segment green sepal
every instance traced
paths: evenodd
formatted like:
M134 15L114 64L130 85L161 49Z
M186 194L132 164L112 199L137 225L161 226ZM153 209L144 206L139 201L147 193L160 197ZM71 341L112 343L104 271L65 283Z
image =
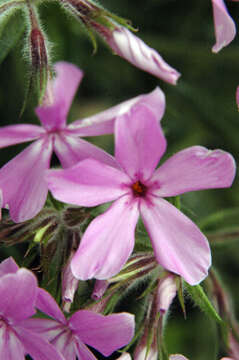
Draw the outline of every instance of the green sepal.
M184 288L183 290L183 282L182 278L178 277L176 280L177 284L177 293L180 305L184 315L185 320L186 318L186 311L184 299L183 292Z
M209 317L220 325L224 327L227 326L219 315L214 307L208 298L202 287L199 285L192 286L185 282L184 283L185 287L187 291L197 306Z
M0 64L3 61L11 50L16 44L22 35L25 29L25 23L23 20L23 16L21 12L18 7L18 9L7 16L5 16L1 24L0 25Z

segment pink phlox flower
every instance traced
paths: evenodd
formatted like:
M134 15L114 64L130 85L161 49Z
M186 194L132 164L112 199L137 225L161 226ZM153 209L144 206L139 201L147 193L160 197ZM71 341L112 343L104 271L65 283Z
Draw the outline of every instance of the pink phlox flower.
M154 104L165 95L158 88L148 95L141 95L100 113L81 120L76 121L69 125L65 123L72 100L83 75L82 71L74 65L64 62L59 62L55 66L57 76L49 85L48 94L52 93L52 99L48 96L49 102L45 101L45 105L35 109L42 126L24 124L5 126L0 129L0 148L19 143L35 140L34 142L0 169L0 188L3 194L3 207L9 207L11 218L16 222L24 221L34 217L43 207L46 199L48 190L44 177L44 171L49 168L53 150L64 168L71 166L81 160L92 157L111 166L117 166L113 157L99 148L81 138L85 136L92 136L113 133L115 117L128 111L133 104L150 98L152 108L160 115L164 110L163 105L160 109Z
M74 276L83 280L94 278L103 280L112 277L120 271L134 249L134 233L137 222L140 215L149 235L157 261L166 269L181 276L189 283L193 285L198 283L206 277L211 263L211 256L208 241L195 224L186 216L170 203L162 198L176 196L191 191L206 189L227 187L231 186L235 173L235 161L229 153L219 150L212 151L200 146L190 147L175 154L156 170L155 169L166 148L166 140L154 114L146 104L135 104L128 113L117 118L115 125L115 156L119 166L116 168L92 159L83 160L71 168L60 170L49 170L47 178L49 188L55 198L68 203L84 206L94 206L115 200L108 210L93 220L85 231L78 249L73 258L71 265Z
M212 0L213 15L214 21L214 25L216 40L216 42L212 49L213 52L215 53L219 52L222 48L228 45L234 38L236 34L236 28L235 24L233 20L229 14L223 0ZM237 1L239 0L235 0L233 1Z
M37 281L34 275L28 270L24 268L19 269L13 258L8 258L0 264L0 336L1 340L0 345L0 358L6 360L25 360L25 355L29 354L34 360L64 360L62 356L43 336L32 330L27 326L29 320L36 312L36 304L38 293Z
M39 333L55 346L58 351L61 352L65 360L77 360L75 358L87 360L96 360L96 358L87 346L88 345L100 352L105 356L108 356L116 350L124 346L130 342L134 334L134 316L127 313L120 313L105 316L95 312L86 310L80 310L76 312L67 320L64 315L53 298L44 290L40 289L38 295L37 304L37 308L49 316L52 319L32 319L28 323L29 330Z

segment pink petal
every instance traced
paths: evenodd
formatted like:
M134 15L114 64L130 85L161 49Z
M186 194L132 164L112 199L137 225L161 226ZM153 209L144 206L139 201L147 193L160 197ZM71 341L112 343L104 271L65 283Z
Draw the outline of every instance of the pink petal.
M165 98L164 94L160 88L156 87L153 91L148 94L143 94L131 99L121 103L111 108L89 117L82 120L78 120L74 122L68 126L68 130L70 130L72 134L83 136L92 136L106 134L110 134L114 132L114 125L116 118L130 111L132 107L136 104L143 104L149 107L154 114L156 118L160 121L165 111Z
M79 68L72 64L65 62L59 62L55 64L56 78L48 85L53 88L48 90L52 92L52 103L48 106L41 106L37 107L35 111L39 117L42 124L47 130L54 129L61 129L65 127L67 115L76 91L83 76L83 72Z
M127 196L122 196L103 214L94 219L85 231L79 247L73 259L71 265L73 274L77 279L86 280L94 277L97 279L106 279L111 277L118 273L129 257L134 247L134 233L139 214L137 202L132 203L130 198Z
M38 288L38 293L36 303L36 307L42 312L64 324L66 323L66 320L64 315L53 297L45 290L41 288Z
M170 355L169 360L189 360L187 358L182 355L178 354L173 354L175 355Z
M105 316L91 311L84 310L80 310L74 313L69 322L69 325L73 332L86 344L96 349L105 356L109 356L116 350L128 344L132 340L134 333L134 316L127 313L122 313Z
M131 360L131 358L130 354L125 352L126 353L122 353L122 355L116 360Z
M196 225L187 217L176 208L162 198L151 197L149 202L142 201L140 211L143 221L151 239L157 261L166 269L182 276L189 284L194 285L199 283L207 276L209 268L211 264L211 257L209 245L207 240Z
M16 335L14 330L9 326L2 323L0 329L0 359L5 360L25 360L24 348L23 346Z
M239 85L236 90L236 100L238 111L239 109Z
M15 329L17 332L19 338L24 346L25 352L31 356L34 360L65 360L63 356L58 352L56 348L47 341L40 335L31 331L26 328L17 326Z
M35 142L19 154L0 169L0 187L3 193L3 204L4 206L8 205L11 217L15 222L21 222L32 218L40 211L44 204L46 199L48 190L47 185L44 179L44 170L49 167L50 159L52 152L52 145L49 139L43 139Z
M215 34L216 38L216 42L212 49L213 52L215 53L219 52L222 48L228 45L234 38L236 34L236 29L234 21L232 19L228 13L225 5L223 0L212 0L213 13L214 21Z
M28 269L20 268L15 274L11 274L5 275L0 278L0 312L5 318L10 319L15 322L23 320L31 316L35 313L35 305L37 294L37 281L34 275Z
M117 119L115 131L115 155L117 160L128 175L133 179L137 179L146 180L151 177L153 172L165 150L166 146L166 141L160 126L156 120L154 114L150 111L148 107L140 104L133 107L130 112Z
M88 159L80 162L73 167L62 170L51 170L47 172L46 180L47 180L49 188L55 198L61 201L82 206L94 206L114 200L123 195L127 192L127 188L124 187L123 183L129 183L130 179L124 173L117 169L92 159Z
M80 161L89 158L93 158L111 166L119 167L118 166L114 158L109 154L100 148L84 140L79 138L80 137L71 136L61 133L60 137L55 135L54 150L61 163L64 168L70 167L74 165Z
M0 148L3 148L12 145L29 141L33 140L40 137L45 131L42 127L34 125L26 124L21 124L17 125L13 125L7 126L0 128Z
M17 272L19 268L15 261L11 256L0 263L0 277L2 277L4 275L12 273L16 273Z
M77 349L77 353L78 359L83 360L97 360L93 353L89 350L89 348L78 339L77 338L75 342ZM71 360L73 359L68 359Z
M158 52L151 48L147 45L140 39L127 29L123 27L119 27L113 31L112 36L108 42L109 44L116 53L118 55L125 59L135 66L142 70L147 72L170 83L175 85L180 75L176 70L167 64L159 54Z
M186 192L205 189L230 187L234 178L236 169L233 157L228 153L221 150L216 150L212 151L200 146L194 146L181 151L177 153L166 161L163 165L158 168L150 180L154 185L155 189L153 191L154 194L160 196L174 196Z

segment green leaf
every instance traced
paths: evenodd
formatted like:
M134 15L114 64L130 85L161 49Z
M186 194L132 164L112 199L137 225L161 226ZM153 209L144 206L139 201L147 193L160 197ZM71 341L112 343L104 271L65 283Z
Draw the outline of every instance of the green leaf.
M225 324L221 318L208 298L202 287L199 285L192 286L185 282L184 283L185 287L187 291L197 306L204 312L208 315L208 317L212 319L222 326L223 326L224 328Z
M4 60L10 51L15 45L23 34L25 27L25 23L21 12L17 10L17 12L12 13L8 17L4 17L4 21L1 22L0 27L0 63Z
M208 230L215 229L220 230L218 229L222 227L223 224L223 227L233 225L238 225L239 209L239 207L233 207L235 208L224 209L214 213L208 216L200 221L199 226L202 230Z

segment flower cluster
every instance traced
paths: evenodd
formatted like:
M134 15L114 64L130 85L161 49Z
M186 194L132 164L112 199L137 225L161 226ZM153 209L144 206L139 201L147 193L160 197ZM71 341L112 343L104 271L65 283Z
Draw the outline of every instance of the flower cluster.
M38 2L5 0L0 6L0 20L19 10L23 11L27 25L27 44L32 72L31 80L39 88L40 100L35 112L41 125L23 124L0 127L0 148L27 142L33 142L0 169L0 209L7 209L0 224L0 239L7 245L26 240L29 245L26 255L35 254L29 261L33 269L40 253L40 275L17 265L11 256L0 263L0 359L21 360L28 356L35 360L95 360L98 352L107 357L123 347L120 360L130 360L129 347L135 360L188 360L181 354L169 355L164 340L164 332L168 314L176 296L185 316L184 291L222 328L228 354L237 360L239 329L230 305L230 297L212 267L212 257L208 240L202 230L180 206L179 196L188 192L231 187L235 176L236 166L233 156L228 152L219 149L211 150L199 145L191 146L181 150L164 160L167 142L161 123L166 107L165 95L159 87L148 93L139 95L94 115L67 124L67 118L74 96L83 77L83 72L77 66L64 61L51 65L49 44L42 29L38 9ZM64 9L83 23L92 36L92 29L101 35L114 52L137 67L176 86L180 73L163 60L158 53L133 34L134 30L127 21L113 14L92 0L58 0ZM232 41L236 32L235 25L222 0L212 0L216 39L212 51L217 52ZM135 316L122 310L124 295L136 288L136 301L144 301L135 332ZM114 156L83 138L113 134L115 147ZM60 168L51 169L53 153L56 157ZM207 280L207 290L212 303L200 283ZM239 108L239 88L235 96ZM146 240L140 243L139 234Z

